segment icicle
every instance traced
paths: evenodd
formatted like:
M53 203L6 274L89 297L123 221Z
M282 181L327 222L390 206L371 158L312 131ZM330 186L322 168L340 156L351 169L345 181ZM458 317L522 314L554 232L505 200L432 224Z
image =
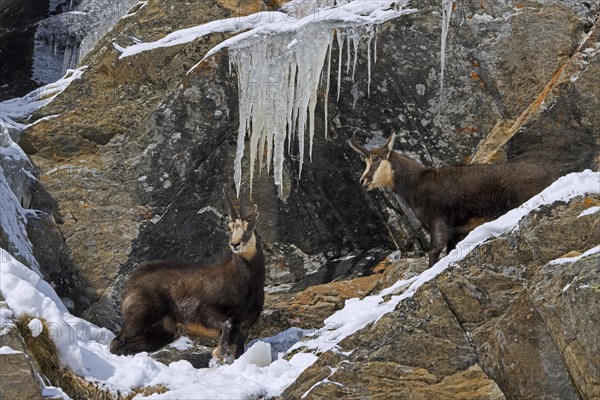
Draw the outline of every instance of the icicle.
M378 35L378 28L376 25L375 30L375 34L374 51L374 62L376 65L377 61L377 53Z
M355 75L358 58L358 51L360 40L360 34L354 29L352 29L352 36L354 51L354 56L352 73L352 77L353 83L355 80Z
M347 28L346 33L347 39L346 37L347 43L347 64L346 73L348 74L350 73L351 57L351 42L350 44L351 39L350 34L350 30L348 29Z
M336 29L336 35L338 46L338 65L337 88L337 101L339 102L341 91L341 79L342 71L343 55L344 39L345 37L341 29Z
M346 69L349 75L351 68L353 80L357 71L359 46L362 35L368 37L368 73L369 95L371 80L373 37L377 40L375 27L372 23L367 27L341 24L336 20L334 24L328 26L322 23L304 25L300 30L282 31L272 35L257 35L246 41L241 40L228 45L230 53L230 73L233 68L237 69L239 94L239 116L240 122L235 161L235 180L236 190L239 196L242 178L241 166L245 149L245 138L249 137L250 192L254 181L255 168L258 161L259 174L266 165L268 173L273 168L274 181L282 195L285 140L289 154L294 150L293 140L297 145L298 177L302 177L306 137L307 133L309 145L308 153L311 160L315 133L315 113L318 100L319 85L324 86L324 125L326 138L328 129L328 111L327 104L330 91L333 36L335 32L338 46L338 73L337 100L340 98L344 46L347 46ZM349 5L349 0L312 0L311 4L325 7ZM373 50L376 61L377 41Z
M297 66L294 60L290 61L288 84L288 88L286 101L287 113L287 127L288 149L288 153L292 154L291 153L291 145L293 138L293 133L295 130L295 125L296 125L294 116L295 116L294 110L295 110L294 104L296 83L296 78Z
M333 40L333 32L329 32L329 41L327 59L327 77L325 85L324 106L324 122L325 138L328 138L328 103L330 87L331 65L332 54Z
M370 97L371 77L371 44L373 37L374 33L372 27L369 27L369 35L367 48L368 68L368 97Z
M454 0L442 0L442 23L441 46L441 52L440 56L441 62L440 85L440 91L442 96L444 96L444 88L445 66L445 58L447 38L450 20L454 3Z

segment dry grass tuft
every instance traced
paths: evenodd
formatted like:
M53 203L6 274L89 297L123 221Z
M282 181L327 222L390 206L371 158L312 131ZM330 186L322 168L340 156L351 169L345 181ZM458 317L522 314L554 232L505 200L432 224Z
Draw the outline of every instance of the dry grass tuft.
M102 400L130 400L138 394L146 396L156 393L163 393L169 390L164 386L155 386L142 388L134 390L126 396L112 393L104 389L92 382L86 380L78 376L69 370L60 367L57 348L51 337L46 323L42 320L43 331L35 338L28 326L33 317L24 314L16 322L17 329L23 338L29 350L37 362L41 369L42 373L46 376L53 386L59 387L74 400L85 400L89 399Z

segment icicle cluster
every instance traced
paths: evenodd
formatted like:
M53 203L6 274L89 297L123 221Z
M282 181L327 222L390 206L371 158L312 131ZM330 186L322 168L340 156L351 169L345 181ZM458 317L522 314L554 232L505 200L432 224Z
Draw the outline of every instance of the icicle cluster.
M286 6L287 13L299 21L313 18L314 22L302 24L301 29L280 31L266 35L255 35L249 40L229 44L230 62L237 72L238 80L240 122L238 136L234 180L239 195L242 178L242 161L245 150L245 137L250 137L250 189L252 189L256 163L261 170L266 165L268 173L273 167L274 179L281 196L285 143L287 138L287 150L291 155L293 142L297 142L298 171L301 176L305 152L305 136L308 132L309 147L308 152L311 157L315 127L315 112L320 84L324 87L325 131L327 135L327 101L329 93L333 43L336 38L338 50L338 66L337 99L340 95L344 58L346 72L354 78L357 67L359 45L363 38L367 38L368 90L370 94L371 66L376 60L376 24L391 19L389 14L379 20L375 18L368 19L361 15L362 10L369 10L369 16L375 14L374 7L380 7L377 11L393 10L395 17L412 11L399 9L406 3L393 1L307 0L290 2Z

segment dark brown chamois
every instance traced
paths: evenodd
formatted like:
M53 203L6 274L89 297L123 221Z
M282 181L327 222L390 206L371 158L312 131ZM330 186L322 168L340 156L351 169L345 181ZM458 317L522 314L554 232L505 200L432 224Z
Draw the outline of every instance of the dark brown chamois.
M393 132L383 147L368 151L353 138L349 141L350 146L364 158L366 168L360 179L360 183L369 190L381 187L390 188L406 202L424 228L428 230L431 236L429 255L429 266L435 265L444 246L449 253L471 230L485 222L495 219L524 202L542 190L552 182L551 176L543 166L529 163L514 163L454 166L443 167L438 169L423 167L415 161L393 150L395 135Z
M263 308L265 271L264 258L260 238L254 229L258 214L255 209L251 215L245 215L243 201L240 206L239 216L230 200L226 197L229 209L230 246L232 253L227 261L213 265L171 260L151 261L137 267L132 273L124 286L121 309L124 320L121 331L111 344L111 352L118 354L129 354L145 351L155 351L182 335L220 337L219 344L213 352L213 363L231 362L242 354L250 327L257 321Z

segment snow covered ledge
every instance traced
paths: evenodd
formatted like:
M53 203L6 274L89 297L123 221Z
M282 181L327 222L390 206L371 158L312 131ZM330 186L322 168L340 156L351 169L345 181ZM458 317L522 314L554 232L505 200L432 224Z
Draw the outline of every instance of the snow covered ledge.
M430 268L419 275L410 279L397 282L377 295L369 296L361 300L357 299L347 300L344 308L335 313L324 321L324 327L317 331L311 340L299 342L289 350L303 349L319 353L335 348L340 341L394 310L401 301L412 297L421 286L437 277L452 265L462 260L478 246L486 241L517 230L519 222L523 217L545 205L550 205L559 201L567 201L578 196L593 194L600 195L600 173L587 170L579 173L572 173L560 178L546 189L519 207L510 211L496 220L484 224L471 231L467 237L457 244L456 248ZM388 301L384 301L384 296L392 295Z

